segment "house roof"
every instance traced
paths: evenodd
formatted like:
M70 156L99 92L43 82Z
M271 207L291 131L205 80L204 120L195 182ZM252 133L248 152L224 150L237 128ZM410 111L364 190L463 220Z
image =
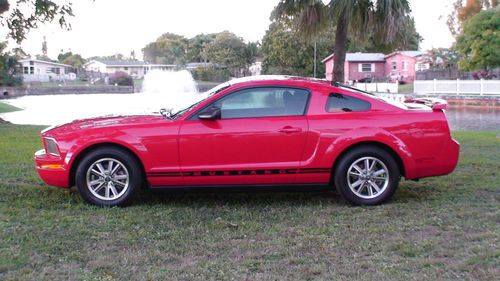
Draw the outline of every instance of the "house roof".
M163 64L152 64L142 61L122 60L104 60L96 59L84 64L86 65L90 64L94 62L98 62L104 64L109 67L140 67L144 66L169 67L175 67L175 65Z
M119 67L128 66L143 66L148 64L142 61L121 60L104 60L96 59L98 60L93 60L102 63L108 66L121 66Z
M347 53L346 56L346 61L357 62L384 62L385 60L385 55L381 53L361 53L357 52L359 53ZM333 58L334 54L332 54L321 61L324 63L329 60Z
M391 53L385 56L385 58L393 56L397 54L401 54L405 56L412 57L416 57L420 56L424 54L424 52L418 51L398 51Z
M59 63L48 61L36 59L28 58L24 58L26 59L20 59L19 61L20 63L32 61L35 62L47 64L56 66L67 67L72 68L72 66L70 65Z

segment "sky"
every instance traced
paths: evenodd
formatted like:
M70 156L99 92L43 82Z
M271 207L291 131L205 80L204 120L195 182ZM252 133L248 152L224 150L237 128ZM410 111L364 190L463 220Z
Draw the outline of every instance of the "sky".
M73 7L75 17L69 19L72 29L68 31L63 30L55 23L46 24L29 32L26 40L20 45L26 52L33 55L42 53L41 49L43 37L47 39L49 57L54 58L63 50L81 54L85 57L110 55L121 53L128 56L133 49L138 57L142 57L141 50L146 44L153 41L162 34L168 32L184 35L188 38L200 33L214 33L227 30L232 32L248 41L258 41L262 39L270 23L270 13L279 1L275 0L181 0L143 0L139 1L123 0L73 0ZM424 39L421 45L421 51L435 47L450 47L453 39L445 23L445 19L451 8L451 0L410 0L413 15L415 19L417 30ZM15 47L12 42L10 46Z

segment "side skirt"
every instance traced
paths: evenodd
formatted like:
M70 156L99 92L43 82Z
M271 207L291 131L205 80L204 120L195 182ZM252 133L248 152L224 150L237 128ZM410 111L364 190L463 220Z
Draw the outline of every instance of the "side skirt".
M267 192L275 192L279 191L283 192L294 191L319 191L332 190L332 186L327 183L321 183L309 184L306 183L302 184L283 184L243 185L213 185L181 186L150 186L149 188L150 190L167 191L176 191L189 192L193 191L198 192Z

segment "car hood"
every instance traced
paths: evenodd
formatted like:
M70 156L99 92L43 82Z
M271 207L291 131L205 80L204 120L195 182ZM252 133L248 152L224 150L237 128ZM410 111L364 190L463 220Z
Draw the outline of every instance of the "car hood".
M159 115L137 115L125 116L122 115L118 116L108 116L84 119L75 120L69 123L53 126L49 127L42 131L42 134L51 133L62 133L70 131L90 129L99 128L104 128L145 124L150 124L160 122L165 122L166 120L163 116Z

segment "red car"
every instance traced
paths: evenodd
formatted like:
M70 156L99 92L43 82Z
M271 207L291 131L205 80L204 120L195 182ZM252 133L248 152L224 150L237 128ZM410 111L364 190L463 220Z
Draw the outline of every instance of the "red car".
M460 145L452 138L444 112L446 105L444 101L419 99L400 104L392 103L352 88L322 80L279 76L263 76L258 78L234 80L220 85L204 94L201 100L182 110L157 115L112 117L78 120L42 131L44 149L35 153L36 168L41 178L50 185L66 188L76 185L82 197L90 203L98 205L124 205L130 202L136 192L144 186L153 189L174 187L269 186L334 186L345 200L353 204L372 205L386 202L395 192L401 177L412 180L451 173L457 165Z

